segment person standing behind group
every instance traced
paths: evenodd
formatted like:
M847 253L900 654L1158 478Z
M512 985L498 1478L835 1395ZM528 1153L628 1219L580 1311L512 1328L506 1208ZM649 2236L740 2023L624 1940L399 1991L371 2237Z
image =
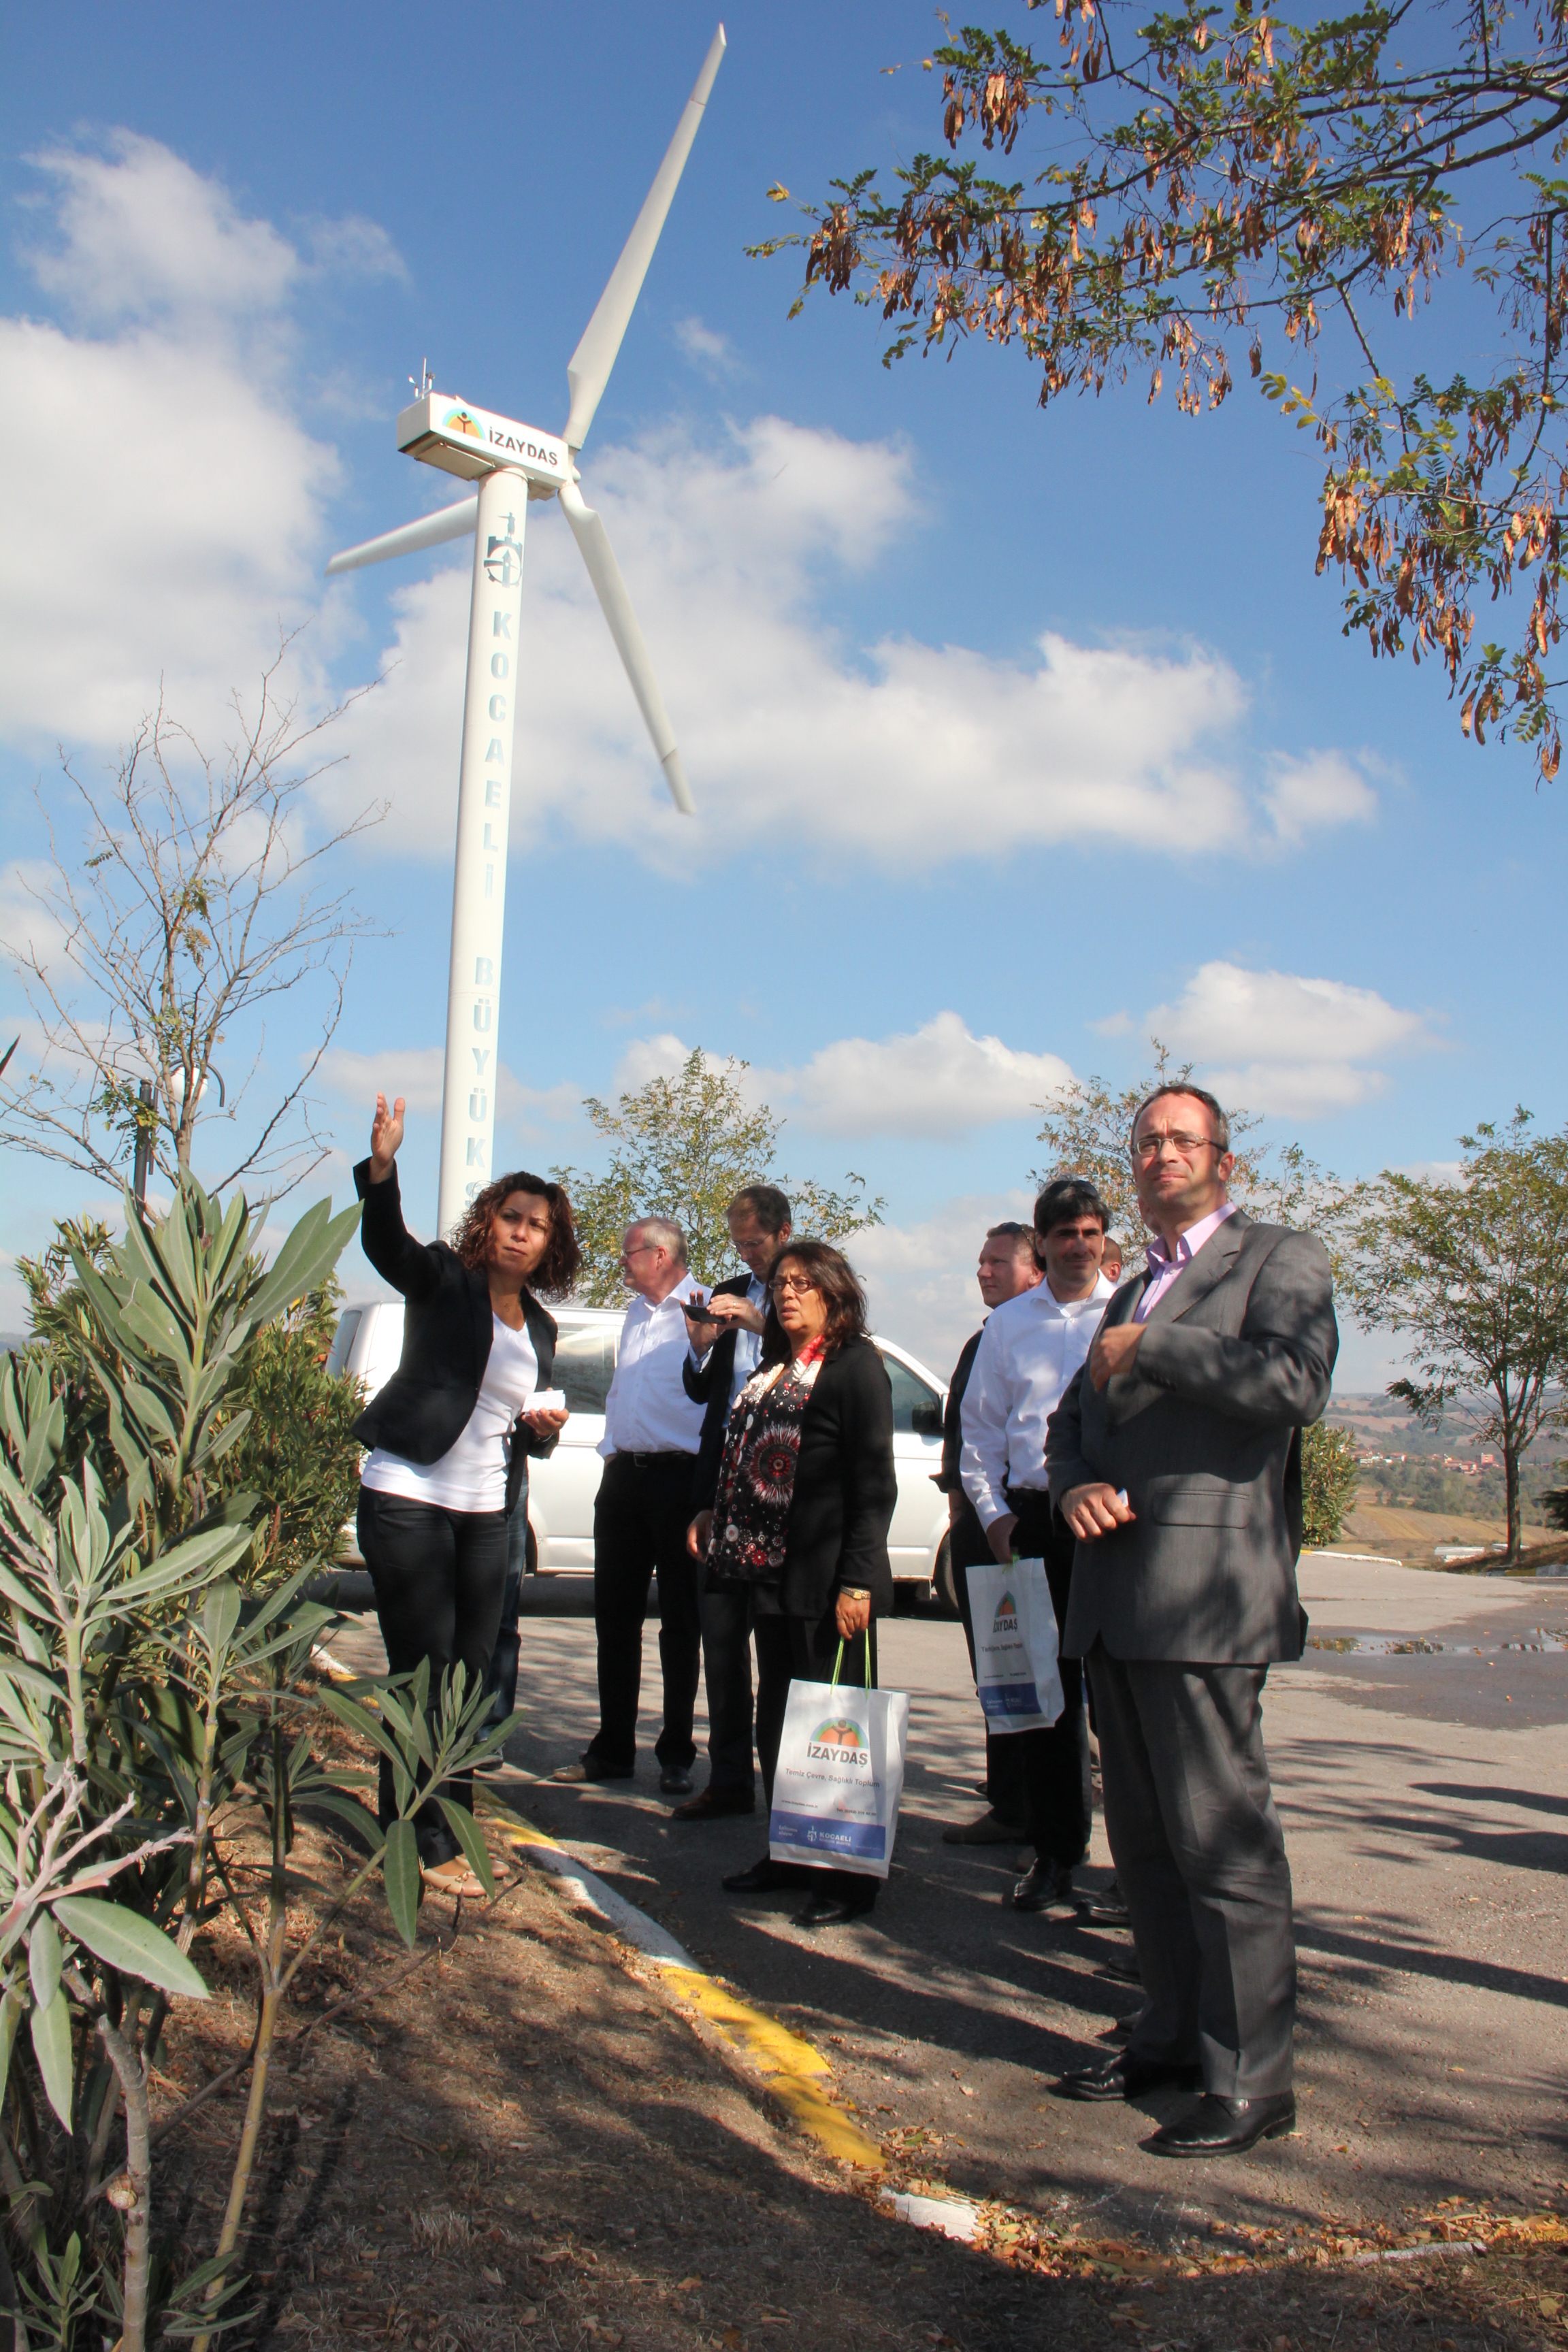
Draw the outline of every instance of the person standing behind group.
M744 1186L731 1202L726 1216L732 1245L749 1272L714 1286L705 1307L693 1301L686 1308L691 1348L682 1372L687 1394L705 1408L692 1502L694 1510L711 1504L731 1407L760 1362L770 1275L792 1232L790 1202L776 1187L760 1183ZM706 1788L673 1811L672 1819L697 1822L754 1811L751 1593L743 1589L716 1588L700 1595L702 1653L709 1725L710 1776Z
M1036 1202L1035 1228L1045 1265L1045 1281L997 1308L984 1330L963 1407L962 1478L996 1560L1005 1565L1013 1557L1044 1559L1059 1633L1066 1625L1073 1541L1054 1517L1046 1469L1046 1426L1089 1349L1112 1288L1099 1274L1106 1215L1100 1195L1088 1181L1070 1177L1049 1184ZM1035 1911L1071 1898L1072 1872L1088 1852L1091 1822L1091 1788L1081 1665L1062 1639L1060 1666L1065 1707L1054 1726L1005 1735L997 1743L1016 1745L1026 1835L1037 1859L1012 1894L1016 1907Z
M1203 2093L1146 2145L1178 2158L1236 2154L1291 2128L1295 1965L1290 1876L1262 1738L1261 1700L1270 1662L1300 1658L1306 1631L1295 1579L1302 1531L1301 1431L1325 1410L1338 1344L1328 1255L1315 1236L1253 1221L1227 1199L1233 1162L1226 1118L1212 1094L1183 1085L1160 1088L1138 1108L1129 1140L1142 1213L1153 1234L1145 1277L1124 1285L1048 1431L1050 1488L1078 1539L1068 1637L1086 1657L1096 1704L1107 1832L1131 1920L1146 2001L1124 2052L1067 2074L1066 2096L1131 2100L1166 2084Z
M566 1296L581 1262L569 1199L561 1186L520 1171L484 1187L471 1203L452 1244L418 1243L404 1227L395 1158L404 1138L405 1100L378 1094L369 1155L353 1172L364 1209L361 1238L369 1262L406 1300L401 1364L355 1423L355 1433L371 1451L362 1471L356 1531L371 1578L389 1670L400 1675L429 1660L433 1712L443 1674L461 1663L469 1692L487 1680L498 1636L506 1574L508 1512L526 1509L527 1460L552 1453L567 1414L529 1410L529 1397L551 1387L557 1327L534 1293ZM414 1817L421 1873L442 1892L483 1894L436 1801L427 1800ZM379 1766L379 1818L384 1828L396 1814L391 1762L384 1756ZM447 1793L471 1808L471 1780L450 1781Z
M774 1265L759 1370L744 1386L730 1419L713 1506L696 1514L688 1538L693 1558L706 1563L708 1587L740 1586L751 1595L757 1654L756 1744L769 1809L791 1680L824 1681L840 1642L845 1645L842 1680L858 1685L876 1682L874 1619L892 1608L893 1590L886 1541L897 1496L890 1381L868 1332L864 1293L846 1257L827 1244L791 1243ZM833 1867L774 1862L766 1852L755 1864L721 1881L726 1890L747 1895L805 1883L814 1889L799 1924L815 1928L862 1916L875 1905L877 1879Z
M658 1576L663 1720L655 1748L663 1794L689 1794L700 1655L699 1580L685 1546L703 1408L687 1395L681 1376L689 1345L683 1305L694 1294L684 1235L678 1223L650 1215L626 1228L621 1255L622 1280L637 1294L626 1315L605 1410L602 1477L595 1507L594 1600L600 1716L598 1727L582 1759L557 1768L553 1779L565 1782L627 1780L634 1777L645 1616L652 1575Z
M977 1667L967 1570L993 1560L992 1548L961 1481L962 1408L984 1325L965 1342L952 1376L944 1413L942 1469L932 1480L949 1499L949 1560L973 1675ZM945 1843L978 1845L1023 1843L1026 1804L1016 1769L1016 1738L994 1738L987 1723L985 1738L987 1811L974 1821L943 1830ZM1041 1282L1045 1272L1037 1258L1032 1228L1015 1220L989 1227L979 1254L976 1280L988 1314Z

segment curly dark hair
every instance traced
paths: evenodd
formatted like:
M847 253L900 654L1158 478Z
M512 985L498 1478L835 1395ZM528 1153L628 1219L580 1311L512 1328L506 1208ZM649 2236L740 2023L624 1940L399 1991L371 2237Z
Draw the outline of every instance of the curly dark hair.
M826 1303L827 1318L824 1337L826 1355L832 1357L852 1340L868 1338L868 1311L864 1290L851 1265L839 1250L821 1241L806 1240L788 1244L772 1270L772 1280L791 1262L806 1273ZM792 1350L777 1318L770 1291L761 1353L762 1364L788 1361Z
M485 1264L491 1223L507 1198L520 1192L545 1199L551 1210L551 1234L542 1259L528 1288L540 1297L556 1300L568 1297L582 1263L572 1204L563 1186L526 1171L516 1171L499 1178L476 1194L454 1236L453 1245L464 1266L474 1270Z

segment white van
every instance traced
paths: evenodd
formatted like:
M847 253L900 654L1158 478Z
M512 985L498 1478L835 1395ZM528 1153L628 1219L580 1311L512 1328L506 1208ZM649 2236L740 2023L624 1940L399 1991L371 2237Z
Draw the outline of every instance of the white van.
M591 1572L593 1565L593 1508L603 1465L596 1449L604 1436L604 1413L624 1317L619 1310L569 1307L552 1309L559 1329L552 1382L565 1396L570 1415L553 1456L530 1465L528 1570ZM906 1350L876 1338L892 1385L898 1497L888 1544L893 1577L921 1599L952 1600L946 1546L948 1521L946 1498L930 1481L940 1466L945 1389L933 1373ZM403 1345L404 1307L396 1301L349 1308L341 1316L327 1360L329 1373L353 1372L373 1397L397 1369ZM345 1532L345 1565L361 1565L351 1526Z

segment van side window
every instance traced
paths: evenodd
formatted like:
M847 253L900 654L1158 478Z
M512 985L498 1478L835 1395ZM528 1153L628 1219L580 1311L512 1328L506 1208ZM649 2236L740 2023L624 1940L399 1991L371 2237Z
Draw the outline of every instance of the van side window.
M337 1378L344 1371L362 1318L363 1309L348 1309L341 1315L325 1361L324 1369L328 1377Z
M559 1330L554 1360L553 1384L563 1392L569 1412L603 1415L616 1364L616 1330L596 1324L574 1327L563 1322Z
M942 1410L940 1394L897 1358L884 1352L882 1360L891 1384L894 1430L896 1433L911 1433L928 1437L942 1436Z

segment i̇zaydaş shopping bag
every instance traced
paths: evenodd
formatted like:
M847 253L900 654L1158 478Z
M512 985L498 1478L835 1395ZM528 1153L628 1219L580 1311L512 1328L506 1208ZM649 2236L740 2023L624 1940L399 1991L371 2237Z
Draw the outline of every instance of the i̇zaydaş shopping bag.
M992 1736L1049 1727L1061 1716L1065 1702L1058 1664L1058 1632L1043 1559L1015 1559L1005 1566L993 1562L967 1568L978 1696Z
M832 1683L791 1682L775 1772L769 1824L769 1852L771 1858L840 1868L886 1880L892 1857L902 1785L909 1703L906 1694L842 1685L837 1680L844 1652L841 1642Z

